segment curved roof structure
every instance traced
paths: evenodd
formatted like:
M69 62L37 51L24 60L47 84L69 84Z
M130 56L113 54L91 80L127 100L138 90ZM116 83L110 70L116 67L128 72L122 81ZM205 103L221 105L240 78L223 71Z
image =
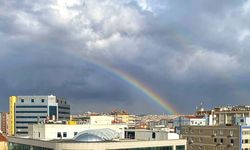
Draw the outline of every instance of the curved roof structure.
M109 141L113 141L111 140L119 138L119 133L111 129L105 128L106 129L101 129L87 130L79 133L72 139L79 142L92 142Z

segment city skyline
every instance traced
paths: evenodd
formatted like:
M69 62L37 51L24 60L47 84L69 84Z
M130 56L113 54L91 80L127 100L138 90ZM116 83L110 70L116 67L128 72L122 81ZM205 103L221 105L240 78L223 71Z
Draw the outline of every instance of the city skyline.
M249 105L249 84L249 47L250 28L248 19L250 14L250 1L191 1L187 2L179 1L142 0L102 1L93 0L53 1L0 1L0 106L0 110L8 112L8 98L13 95L54 95L66 98L72 108L72 114L89 111L108 112L115 108L124 109L132 113L150 113L157 114L178 112L182 114L193 113L196 107L202 102L207 107L226 105Z

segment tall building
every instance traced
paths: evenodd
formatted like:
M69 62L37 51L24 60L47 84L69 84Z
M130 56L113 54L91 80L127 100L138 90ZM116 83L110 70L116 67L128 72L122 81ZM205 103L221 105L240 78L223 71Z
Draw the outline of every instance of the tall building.
M11 96L10 99L10 105L11 127L11 132L13 136L13 133L18 136L26 136L28 133L28 124L32 124L45 121L46 120L58 120L60 121L65 120L69 120L70 116L70 106L64 99L60 99L55 96L52 95L48 96Z
M6 112L1 112L0 115L0 129L4 135L7 135L8 133L8 126L9 114Z

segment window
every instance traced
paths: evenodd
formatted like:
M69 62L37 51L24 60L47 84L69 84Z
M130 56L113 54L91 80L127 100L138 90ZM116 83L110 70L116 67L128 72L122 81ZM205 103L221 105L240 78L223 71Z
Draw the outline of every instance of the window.
M74 136L78 134L78 132L74 132Z
M229 132L230 136L233 136L233 132L234 134L233 130L230 130L230 134Z
M232 139L230 141L232 145L234 143L234 139Z
M245 143L248 143L248 139L245 139Z
M152 133L152 138L155 139L156 135L155 136L155 132Z
M176 148L176 150L185 150L185 145L177 145Z
M202 132L201 128L199 131L200 135Z
M223 143L223 139L221 139L220 142Z
M31 99L31 102L34 103L34 99Z
M223 130L220 130L219 133L221 135L223 135Z
M41 101L43 104L45 100L43 99L41 99Z
M62 137L60 132L57 132L57 137L60 138Z
M214 142L217 143L217 139L215 138L214 137Z
M67 133L65 132L63 132L63 137L67 137Z
M24 101L24 99L21 99L21 103L25 102Z
M38 136L40 139L40 133L39 131Z

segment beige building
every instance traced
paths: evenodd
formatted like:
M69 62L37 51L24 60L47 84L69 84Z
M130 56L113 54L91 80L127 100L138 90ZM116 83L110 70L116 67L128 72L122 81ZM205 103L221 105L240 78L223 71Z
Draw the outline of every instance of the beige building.
M8 125L9 121L9 114L6 112L0 112L0 131L5 135L9 135L9 123Z
M187 139L187 150L240 150L250 150L250 126L227 126L223 125L225 126L182 126L181 131L181 133L182 137Z

